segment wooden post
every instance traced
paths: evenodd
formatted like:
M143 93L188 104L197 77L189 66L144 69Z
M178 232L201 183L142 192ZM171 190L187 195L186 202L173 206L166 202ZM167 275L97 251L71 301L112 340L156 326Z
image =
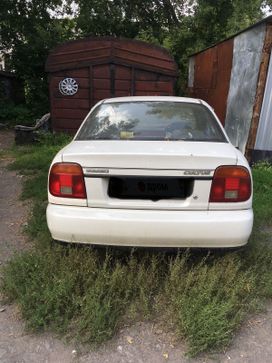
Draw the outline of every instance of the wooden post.
M89 106L90 108L93 107L93 102L94 104L93 99L94 101L93 92L94 94L93 89L93 67L91 64L89 67Z
M133 67L131 67L131 90L130 95L133 96L135 95L135 68Z
M110 66L110 89L111 97L115 97L115 64L111 63Z

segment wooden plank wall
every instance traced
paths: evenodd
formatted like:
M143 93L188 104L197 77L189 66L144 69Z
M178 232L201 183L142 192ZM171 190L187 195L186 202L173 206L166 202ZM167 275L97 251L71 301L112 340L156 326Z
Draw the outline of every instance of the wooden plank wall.
M121 40L113 38L89 38L66 43L56 48L47 59L46 68L49 74L49 82L53 130L58 131L66 131L74 133L78 128L92 106L101 100L106 98L136 95L174 95L174 83L177 76L177 66L170 54L162 48L151 46L145 42L130 40ZM59 82L68 77L74 78L79 87L77 93L72 96L65 96L59 92Z
M84 68L73 70L56 72L50 76L49 87L50 87L50 91L52 126L55 131L60 131L64 130L73 134L77 128L78 129L90 108L89 72L89 68ZM75 79L79 86L78 92L72 96L65 96L60 93L59 88L59 82L66 77L71 77Z
M174 85L173 78L165 75L153 72L149 72L141 70L135 70L135 95L139 96L154 95L165 96L169 95L173 95L174 91Z

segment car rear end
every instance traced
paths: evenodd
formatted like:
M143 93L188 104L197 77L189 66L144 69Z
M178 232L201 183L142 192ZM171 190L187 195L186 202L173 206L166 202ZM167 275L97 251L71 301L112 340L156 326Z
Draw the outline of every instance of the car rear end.
M102 120L111 120L102 131L102 137L89 139L88 133L94 134L86 120L71 144L59 152L52 163L49 175L49 183L47 216L48 226L53 238L62 241L76 243L154 247L234 247L246 244L251 232L253 220L252 203L252 183L250 170L244 156L231 145L214 115L211 116L216 120L215 140L210 140L212 132L199 141L199 131L194 133L193 129L176 130L176 114L170 106L171 102L180 103L181 108L186 103L199 105L197 112L203 120L205 112L213 113L211 109L200 101L175 98L158 98L136 98L117 100L107 100L100 112ZM146 114L150 117L149 123L158 118L164 119L154 124L152 133L145 124L139 127L133 117L133 126L120 123L128 115L122 110L124 103L148 102ZM186 121L191 121L193 113L191 105L181 117ZM118 126L118 132L111 130L111 134L119 137L109 139L106 132L113 124ZM116 108L123 119L118 124L116 116ZM162 127L161 123L171 119L172 123ZM115 102L115 109L105 111L107 105L111 107ZM133 111L140 114L138 103ZM156 108L151 102L157 102Z

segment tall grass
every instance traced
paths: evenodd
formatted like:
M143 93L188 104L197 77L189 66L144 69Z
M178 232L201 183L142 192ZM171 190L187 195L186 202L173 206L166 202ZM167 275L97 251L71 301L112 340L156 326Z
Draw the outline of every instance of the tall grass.
M195 355L204 351L221 349L229 343L241 323L250 311L254 311L261 301L272 296L272 254L269 236L261 233L261 227L271 223L272 181L272 168L266 164L256 166L253 171L255 191L254 201L255 219L254 233L246 250L238 252L200 252L190 251L168 254L160 252L140 250L122 252L116 249L112 250L56 246L51 244L45 220L47 172L51 160L56 152L67 140L45 139L40 145L17 148L13 151L17 159L10 167L27 176L24 180L22 198L33 198L33 207L28 228L28 234L35 242L34 248L16 256L3 268L2 290L8 300L17 302L28 325L33 330L49 329L76 337L82 341L92 343L99 343L112 337L124 322L133 324L137 320L154 320L162 322L166 328L174 331L177 336L187 341L189 355Z

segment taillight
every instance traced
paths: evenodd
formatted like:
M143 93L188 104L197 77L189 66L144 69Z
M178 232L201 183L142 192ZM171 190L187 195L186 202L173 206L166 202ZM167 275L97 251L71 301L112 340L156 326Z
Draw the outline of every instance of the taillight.
M221 166L216 169L213 178L210 195L209 202L241 202L245 201L249 199L251 195L251 180L249 172L246 168L238 166Z
M75 163L55 163L52 167L50 171L49 180L49 190L52 195L57 197L70 198L77 198L86 199L86 192L83 172L81 166Z

